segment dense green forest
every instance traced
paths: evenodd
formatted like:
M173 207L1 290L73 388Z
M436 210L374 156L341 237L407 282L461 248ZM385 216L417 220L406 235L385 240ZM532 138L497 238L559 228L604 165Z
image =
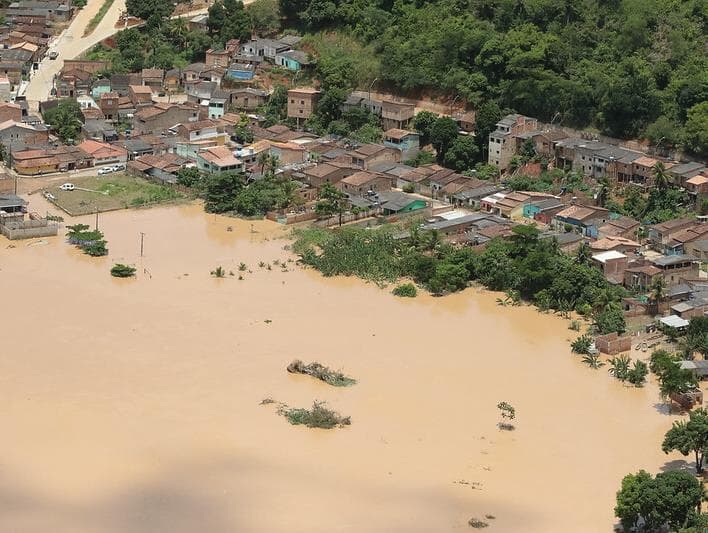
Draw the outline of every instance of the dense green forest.
M484 139L500 116L510 110L566 126L592 128L614 137L643 137L663 146L681 145L697 154L708 156L708 62L707 47L708 2L702 0L257 0L245 8L240 0L217 0L209 10L208 32L190 30L184 19L168 20L175 4L165 0L127 0L128 11L147 20L145 28L122 31L117 37L117 50L95 49L90 56L110 59L112 71L136 70L145 66L178 67L201 59L209 46L221 46L230 38L247 39L252 35L268 36L292 30L306 34L302 46L318 59L314 74L326 91L314 129L329 129L330 122L342 120L337 107L350 88L368 88L375 80L376 88L414 95L448 96L477 110L477 139Z
M380 63L376 76L389 87L414 92L442 92L460 96L476 107L487 101L545 120L577 127L594 126L609 135L621 137L648 136L671 144L684 140L690 147L699 142L706 120L708 92L708 60L705 53L708 3L698 0L281 0L281 9L287 24L310 32L335 31L355 37L366 49L374 51Z

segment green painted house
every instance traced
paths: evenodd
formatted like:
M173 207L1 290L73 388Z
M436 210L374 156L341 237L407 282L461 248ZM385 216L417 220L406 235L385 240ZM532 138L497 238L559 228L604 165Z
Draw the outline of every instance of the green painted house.
M401 192L393 191L386 191L379 193L378 201L382 208L385 215L401 214L415 211L426 208L428 205L425 200L416 196Z

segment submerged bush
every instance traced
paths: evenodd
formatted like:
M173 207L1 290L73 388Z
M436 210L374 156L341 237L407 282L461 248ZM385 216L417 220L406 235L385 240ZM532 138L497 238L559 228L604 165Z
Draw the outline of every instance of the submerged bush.
M340 427L351 424L350 417L342 417L337 412L327 408L325 402L314 401L311 410L300 408L290 408L286 406L281 406L279 413L286 417L289 423L296 425L305 425L311 428L331 429L335 427Z
M341 372L332 370L327 367L316 362L305 365L301 360L294 360L287 368L288 372L293 373L298 373L312 376L334 386L350 386L356 383L355 379L346 376Z
M417 297L417 290L415 286L411 283L406 283L397 286L392 290L393 295L401 297Z
M128 265L117 263L111 268L110 272L113 277L125 278L134 276L136 272L136 268Z

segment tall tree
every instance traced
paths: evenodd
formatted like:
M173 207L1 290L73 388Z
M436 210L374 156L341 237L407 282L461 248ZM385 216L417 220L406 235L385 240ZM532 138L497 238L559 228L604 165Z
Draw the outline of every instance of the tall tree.
M688 421L678 421L674 422L673 426L666 434L662 446L662 450L667 454L671 451L678 451L685 456L692 452L694 455L696 472L700 475L703 471L704 453L708 445L708 412L701 408L690 412Z

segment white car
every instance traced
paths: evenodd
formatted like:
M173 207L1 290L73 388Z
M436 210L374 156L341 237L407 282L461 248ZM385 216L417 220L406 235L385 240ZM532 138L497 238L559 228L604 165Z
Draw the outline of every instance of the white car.
M70 183L63 183L59 188L64 191L73 191L75 188L74 184Z
M44 196L46 199L51 201L56 200L56 197L51 193L47 191L45 191L44 194Z
M112 168L114 172L119 172L117 171L125 170L125 165L118 164L120 165L114 165Z
M113 167L103 167L98 170L98 175L102 175L110 173L114 171Z

